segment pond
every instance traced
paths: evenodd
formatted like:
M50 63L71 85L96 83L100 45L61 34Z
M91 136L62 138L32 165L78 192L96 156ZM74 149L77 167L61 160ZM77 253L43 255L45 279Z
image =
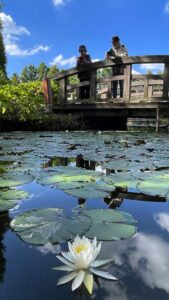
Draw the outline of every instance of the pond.
M0 134L0 261L0 300L19 300L90 299L107 300L111 299L126 300L142 299L146 300L169 299L169 150L168 133L159 134L135 132L131 133L124 132L9 132ZM72 292L71 287L71 282L63 285L56 285L59 278L67 273L52 269L61 264L56 256L62 251L68 251L67 241L72 239L78 234L93 239L95 235L102 243L99 259L113 259L112 263L102 268L118 278L118 281L107 280L98 276L94 276L94 286L92 296L88 293L84 285Z

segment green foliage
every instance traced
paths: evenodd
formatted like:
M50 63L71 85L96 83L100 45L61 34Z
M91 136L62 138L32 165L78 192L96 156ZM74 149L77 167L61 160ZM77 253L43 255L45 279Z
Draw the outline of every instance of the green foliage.
M24 82L34 81L38 80L38 71L36 67L32 64L26 66L25 67L22 71L21 76L21 81Z
M43 62L38 66L37 70L38 76L38 80L44 80L42 79L46 78L50 68L46 66L47 65Z
M11 79L10 79L12 84L18 84L20 82L20 78L18 74L17 73L13 73Z
M6 57L4 44L3 39L2 30L3 28L2 23L0 18L0 71L1 69L6 77L7 77L6 72L6 65L7 61ZM2 6L0 2L0 11Z
M59 73L59 70L57 66L55 64L53 67L52 65L49 69L48 74L47 72L47 77L53 77L58 71Z
M0 86L8 83L8 80L6 75L2 69L0 69Z
M42 92L42 86L41 82L36 81L38 82L21 83L14 85L8 84L1 86L0 93L0 114L10 119L14 116L18 119L21 120L25 120L31 118L35 116L39 110L41 110L44 104L44 100Z

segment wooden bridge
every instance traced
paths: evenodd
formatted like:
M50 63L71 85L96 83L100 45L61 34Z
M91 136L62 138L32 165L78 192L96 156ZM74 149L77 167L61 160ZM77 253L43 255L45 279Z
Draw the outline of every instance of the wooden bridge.
M70 69L56 74L53 79L57 81L59 85L59 94L57 102L53 102L50 87L50 79L47 79L47 90L46 101L51 111L61 113L81 113L83 116L92 118L102 116L108 117L143 118L156 118L156 132L159 128L160 115L169 116L169 55L151 55L149 56L134 56L121 58L117 58L114 60L107 59L87 65ZM164 64L164 71L162 75L144 74L133 74L134 66L137 64L150 64L148 63L159 64ZM111 69L116 65L124 65L124 74L122 75L112 76L110 71L108 77L98 77L99 71L104 70L106 68ZM117 97L113 99L112 92L112 82L123 80L123 95L122 99L117 92ZM72 76L74 76L86 71L90 73L90 80L74 84L70 84ZM84 86L90 86L90 99L80 99L79 89Z

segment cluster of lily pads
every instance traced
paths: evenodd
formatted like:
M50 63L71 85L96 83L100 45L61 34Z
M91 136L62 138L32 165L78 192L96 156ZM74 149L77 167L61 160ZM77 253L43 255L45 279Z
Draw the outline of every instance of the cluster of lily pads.
M118 240L130 237L136 233L136 221L130 214L114 210L102 209L87 210L85 209L81 210L77 209L74 210L71 219L65 216L63 209L57 208L45 208L43 209L37 209L22 213L17 216L11 221L10 226L19 236L23 240L29 243L37 245L41 245L49 243L57 243L70 240L77 235L81 236L84 235L91 239L95 237L99 240Z
M19 202L21 200L29 197L29 193L26 192L22 190L12 188L14 187L22 185L32 181L33 179L33 177L31 175L25 174L20 175L11 173L4 173L1 175L0 184L0 212L5 211L11 209L16 206Z

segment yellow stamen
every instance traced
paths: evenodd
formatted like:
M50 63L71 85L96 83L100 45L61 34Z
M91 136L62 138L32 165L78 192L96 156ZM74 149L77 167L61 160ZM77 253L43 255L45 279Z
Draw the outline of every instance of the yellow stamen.
M86 246L83 244L81 244L75 247L74 248L74 249L76 253L80 253L82 251L86 250Z

